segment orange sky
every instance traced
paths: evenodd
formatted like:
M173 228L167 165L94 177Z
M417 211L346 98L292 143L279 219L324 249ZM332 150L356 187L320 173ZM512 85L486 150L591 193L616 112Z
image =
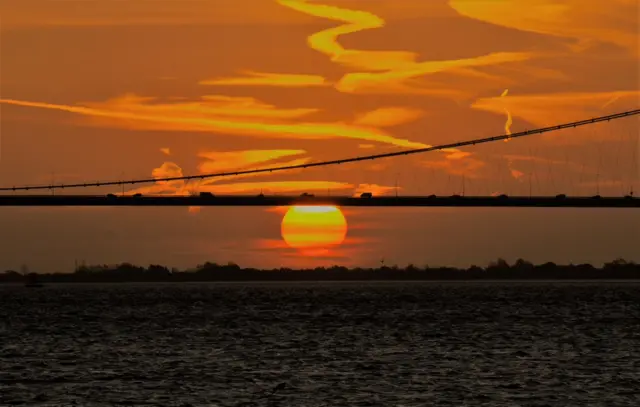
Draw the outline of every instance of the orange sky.
M200 173L306 162L424 146L494 135L640 107L639 8L637 0L317 0L227 0L156 2L9 0L1 4L0 94L1 104L0 185L123 178ZM619 256L638 260L640 217L630 212L531 210L422 210L346 211L350 230L345 244L323 259L305 259L278 244L282 213L253 209L73 209L6 209L0 210L0 269L26 264L48 269L68 269L76 258L103 263L125 261L187 266L208 260L254 266L341 264L377 265L382 255L395 264L484 264L498 256L543 261L603 261ZM190 185L175 183L142 187L144 193L181 193L193 189L223 193L318 193L351 194L364 191L394 194L396 181L402 194L460 194L464 177L466 194L543 194L619 195L640 189L639 147L640 120L635 119L470 149L283 174L235 177Z

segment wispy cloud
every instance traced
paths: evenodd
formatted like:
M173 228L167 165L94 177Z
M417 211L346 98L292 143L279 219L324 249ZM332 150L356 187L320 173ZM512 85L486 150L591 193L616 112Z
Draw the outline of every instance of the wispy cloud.
M464 176L468 178L480 178L479 170L485 167L486 163L480 159L469 156L465 156L452 159L442 159L438 160L422 161L422 166L428 168L441 170L449 174L459 176Z
M206 160L198 166L201 173L210 173L235 170L239 170L258 165L263 166L285 157L295 156L305 154L306 150L253 150L231 151L210 151L198 153L198 156Z
M363 185L357 186L350 183L321 180L273 180L246 182L238 182L238 178L249 178L257 176L252 174L246 174L239 176L233 176L222 178L212 178L187 182L182 180L174 181L158 181L152 185L144 186L128 191L127 193L186 195L191 193L210 192L218 194L283 194L309 192L344 191L358 189L374 189L379 192L389 190L389 187L374 185ZM246 169L250 167L257 169L271 166L276 161L305 154L305 150L286 150L252 150L230 151L213 151L201 152L198 156L206 160L198 166L200 173L212 173ZM179 177L184 175L182 168L174 162L165 162L160 166L153 169L151 174L155 178ZM294 160L286 161L283 165L308 163L309 157L304 157Z
M473 57L454 60L430 61L418 62L416 53L408 51L364 50L346 49L338 41L339 36L384 27L385 21L381 17L369 12L313 3L306 0L277 0L279 4L309 15L342 22L343 25L312 34L308 39L308 43L311 48L330 57L331 61L353 69L374 72L350 72L343 76L336 85L337 90L348 93L378 93L425 94L458 97L462 94L468 93L461 89L427 86L421 87L418 82L410 81L430 74L449 71L454 73L456 69L486 66L527 60L531 57L531 53L515 52L499 52ZM462 74L469 74L469 71L458 71Z
M449 71L455 68L487 66L510 62L520 62L531 58L530 53L494 53L486 55L458 60L432 61L415 63L411 66L401 69L397 69L376 73L366 72L350 73L343 76L336 86L339 91L350 93L391 93L437 95L446 96L454 99L473 94L465 89L451 87L454 82L440 85L435 88L431 86L422 86L419 81L409 81L426 75Z
M224 77L200 81L199 85L220 86L263 86L286 87L307 87L328 86L332 85L324 77L317 75L295 74L269 73L265 73L249 71L241 72L246 76L238 77Z
M275 166L282 167L293 167L307 164L311 161L311 157L303 157L294 159L287 161L282 161L279 159L306 153L304 150L250 150L246 151L216 152L212 151L199 154L199 156L208 160L198 165L198 170L203 174L207 174L219 172L228 172L253 169L252 170L264 169ZM209 178L203 181L200 185L207 185L215 183L232 181L236 183L239 178L251 178L259 175L264 176L269 174L264 173L260 174L247 174L229 175L223 178ZM302 169L288 170L289 175L301 172Z
M389 127L411 122L415 121L424 115L423 111L419 109L406 107L387 107L377 109L361 114L355 119L354 124L363 126L380 127Z
M252 98L238 98L223 96L208 96L197 102L181 103L152 103L155 99L128 95L102 103L91 103L86 106L75 106L5 99L0 99L0 103L29 107L64 111L101 119L110 119L100 124L131 129L212 132L274 138L313 139L328 139L341 138L372 141L408 148L424 148L425 144L395 137L378 129L353 125L345 123L289 122L281 120L295 118L316 112L318 109L278 109L273 106L262 103Z
M494 24L523 30L575 39L582 47L586 43L610 43L624 47L633 53L638 54L639 9L638 0L498 0L449 0L449 4L462 15Z

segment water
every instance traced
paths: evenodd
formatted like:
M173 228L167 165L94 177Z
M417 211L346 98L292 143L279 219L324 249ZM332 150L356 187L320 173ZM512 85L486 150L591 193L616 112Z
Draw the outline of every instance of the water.
M526 283L344 283L254 284L114 285L52 285L44 288L0 287L0 405L65 406L155 405L160 406L525 406L640 406L640 285L636 283L550 284Z

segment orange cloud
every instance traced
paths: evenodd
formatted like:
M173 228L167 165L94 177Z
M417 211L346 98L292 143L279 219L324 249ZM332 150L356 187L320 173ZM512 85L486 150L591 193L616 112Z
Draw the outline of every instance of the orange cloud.
M149 104L152 99L128 95L121 98L110 100L104 103L93 103L92 107L63 105L5 99L0 99L0 103L70 112L96 118L111 119L103 124L133 129L187 131L218 132L274 138L319 139L343 138L372 141L410 148L425 148L424 144L394 137L378 129L357 126L340 123L316 123L312 122L288 123L273 119L293 118L315 112L317 109L297 109L281 110L259 102L251 98L236 98L215 96L205 97L202 101L193 103Z
M518 170L511 168L510 171L511 176L516 179L518 180L522 178L524 175L524 173Z
M160 150L163 154L168 156L171 155L170 149L168 148L161 148Z
M405 51L379 51L346 49L338 43L338 36L384 27L385 21L373 13L320 4L313 4L305 0L277 0L279 4L309 15L342 22L343 25L313 34L308 39L308 43L311 48L330 57L332 61L350 68L376 72L358 72L345 74L336 85L337 90L348 93L411 93L437 95L458 98L469 92L443 87L438 89L431 86L420 87L418 83L410 80L430 74L448 71L453 73L457 69L490 65L527 60L532 56L528 53L495 53L477 57L454 60L417 62L417 53ZM458 71L464 75L470 72Z
M245 71L245 77L228 77L205 80L198 83L201 85L224 86L267 86L290 87L299 87L326 86L330 85L323 76L314 75L292 74L265 73L249 71Z
M383 19L371 13L320 4L312 4L305 0L276 0L279 4L309 15L344 22L344 25L319 32L312 35L307 39L311 48L331 57L332 61L346 65L352 68L384 70L406 66L414 62L415 54L411 52L395 51L369 51L347 50L340 45L337 40L339 36L365 30L383 27L385 23Z
M421 86L419 82L410 82L409 80L436 73L450 71L455 68L470 67L479 67L500 64L510 62L520 62L532 58L530 53L492 53L487 55L457 60L420 62L404 68L391 70L379 73L370 73L362 72L345 74L336 85L337 90L347 93L400 93L434 95L439 95L457 98L470 94L470 92L460 89L453 89L442 84L440 88L434 88L430 86Z
M475 158L465 156L464 158L439 160L433 161L423 161L422 165L427 168L442 170L450 174L460 176L464 176L468 178L480 178L478 171L485 166L485 162Z
M197 155L207 160L198 166L201 173L211 173L243 169L258 164L263 164L275 161L284 157L299 155L306 153L306 150L245 150L241 151L220 152L216 151L203 152Z
M183 176L182 168L175 163L171 162L164 162L160 167L153 170L151 175L155 178L162 178L179 177ZM176 182L183 182L181 181L158 181L159 184L166 184L170 185Z
M596 0L449 0L450 6L464 16L507 27L539 33L578 39L581 47L587 42L607 42L624 47L636 54L638 53L638 33L640 29L638 17L639 10L637 0L610 0L606 1Z
M158 181L154 184L144 186L127 191L128 195L136 193L158 195L180 195L197 194L201 192L210 192L219 194L270 193L282 193L337 190L352 189L354 185L342 182L320 181L269 181L237 183L214 183L218 181L229 181L230 176L224 178L186 181L182 180L170 181ZM260 162L265 163L272 157L283 157L287 155L296 154L297 150L282 150L269 153L257 150L248 150L250 151L231 152L226 155L220 152L204 153L207 157L222 157L228 161L221 161L217 168L222 171L229 169L223 166L228 165L234 165L228 159L233 156L246 158L244 162ZM161 166L152 170L152 176L157 179L171 177L180 177L184 175L182 168L174 162L164 162Z
M210 178L204 181L203 180L203 185L213 184L219 182L227 182L231 180L237 181L237 179L254 177L259 175L263 176L267 173L260 174L247 174L229 175L224 177ZM278 163L278 166L290 166L303 165L308 163L312 160L309 156L304 158ZM299 173L305 170L301 168L293 170L286 171L289 175ZM262 169L267 168L272 165L266 163L261 165L256 166L254 169ZM206 163L203 167L203 165L199 166L200 171L203 173L209 173L203 170L207 169Z
M352 184L342 182L324 181L266 181L262 182L253 182L228 184L208 185L202 187L202 191L207 191L222 194L258 193L262 191L264 194L299 193L313 191L342 190L353 188Z
M424 113L422 110L413 108L399 107L389 107L385 108L380 108L360 115L355 119L354 124L363 126L382 127L389 127L414 121L421 117Z
M469 152L459 151L455 151L450 153L446 156L447 159L452 160L456 160L466 158L472 155L473 154Z
M202 192L208 192L225 195L229 194L233 195L238 194L256 194L260 193L269 194L286 194L319 191L352 189L354 186L348 183L327 181L271 181L255 182L220 184L198 184L196 181L189 185L182 181L175 181L175 184L163 184L159 182L153 185L140 187L126 192L130 194L138 193L150 195L181 195L196 194Z

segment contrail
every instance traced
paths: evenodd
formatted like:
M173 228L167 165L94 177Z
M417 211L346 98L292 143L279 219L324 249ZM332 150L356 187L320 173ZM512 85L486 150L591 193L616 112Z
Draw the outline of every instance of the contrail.
M155 178L124 181L115 181L75 184L47 185L12 187L1 187L0 191L52 189L110 186L128 184L152 183L182 180L201 179L248 174L269 173L297 169L302 169L379 159L451 149L464 146L470 146L514 138L523 137L577 127L634 116L640 114L640 109L628 111L605 116L557 125L549 127L523 131L518 133L497 136L429 147L395 152L333 160L313 163L240 171L162 178Z
M510 112L505 106L504 110L506 115L507 115L507 119L505 125L505 131L507 135L511 135L511 127L513 123L512 117ZM505 89L505 90L501 95L502 99L508 95L509 89ZM507 142L511 140L508 138L504 141Z

